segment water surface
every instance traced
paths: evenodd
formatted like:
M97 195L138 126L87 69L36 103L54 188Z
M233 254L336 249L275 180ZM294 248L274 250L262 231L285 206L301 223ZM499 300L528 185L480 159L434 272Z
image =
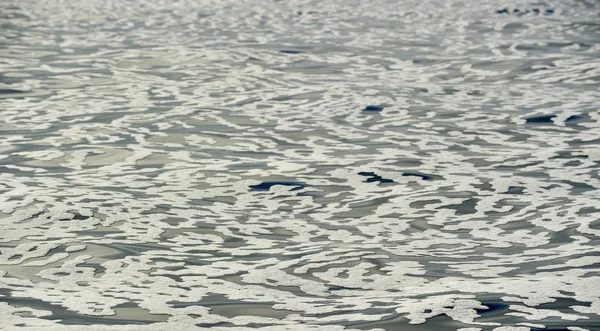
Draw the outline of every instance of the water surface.
M600 4L596 1L354 1L237 1L179 0L37 1L3 0L0 11L0 329L13 330L405 330L600 330L600 112Z

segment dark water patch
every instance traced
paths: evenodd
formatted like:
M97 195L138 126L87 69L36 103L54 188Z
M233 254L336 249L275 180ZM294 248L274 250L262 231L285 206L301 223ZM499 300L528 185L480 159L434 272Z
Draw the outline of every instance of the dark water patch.
M367 105L363 110L363 111L372 112L379 112L383 110L384 108L385 107L374 105Z
M352 288L343 286L333 285L329 285L328 288L329 291L333 291L348 290L360 290L360 288Z
M282 50L279 52L286 54L300 54L305 53L305 52L297 50Z
M509 186L508 191L507 190L506 194L521 194L525 189L524 187L520 186Z
M433 176L419 173L404 173L401 175L407 177L412 176L419 177L423 179L424 180L433 180Z
M541 116L531 117L526 119L526 123L553 123L552 119L553 119L557 116L555 115L543 115Z
M544 115L532 117L526 119L526 123L553 123L553 119L557 117L557 116L552 114L550 115ZM572 115L565 120L565 123L569 123L580 120L584 119L584 116L580 115Z
M501 303L481 302L485 306L489 308L485 309L476 309L477 314L488 314L502 311L508 309L508 305L503 303L502 303Z
M571 116L564 121L566 122L570 122L579 120L583 119L583 116L577 115L573 115Z
M89 218L89 216L85 216L79 213L79 212L74 211L70 211L68 212L74 215L72 219L79 220L85 220Z
M359 172L358 175L368 177L365 182L369 183L373 182L388 183L394 183L394 181L390 179L386 179L381 177L382 176L377 175L373 172Z
M266 181L268 182L263 182L259 184L249 186L251 189L251 191L269 191L272 186L279 185L286 186L290 186L294 187L291 191L301 190L302 189L306 187L307 187L307 185L299 182L287 181Z

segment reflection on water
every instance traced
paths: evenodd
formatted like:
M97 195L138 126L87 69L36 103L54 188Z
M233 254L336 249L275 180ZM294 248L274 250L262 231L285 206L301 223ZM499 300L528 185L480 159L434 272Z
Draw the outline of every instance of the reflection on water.
M595 330L600 328L600 222L600 112L599 7L596 1L531 2L457 1L188 1L6 1L0 3L0 326L8 330L238 330L251 329L280 330Z

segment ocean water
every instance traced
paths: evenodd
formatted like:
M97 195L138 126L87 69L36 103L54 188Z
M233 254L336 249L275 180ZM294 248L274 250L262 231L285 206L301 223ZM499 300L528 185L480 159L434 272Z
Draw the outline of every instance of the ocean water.
M1 0L0 5L0 330L396 330L527 331L600 330L600 2L592 0L536 1L451 0L359 1L102 0Z

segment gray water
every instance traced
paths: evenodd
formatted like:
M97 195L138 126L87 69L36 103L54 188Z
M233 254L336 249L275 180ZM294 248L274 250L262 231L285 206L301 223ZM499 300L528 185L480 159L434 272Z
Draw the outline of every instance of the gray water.
M599 1L412 1L264 1L2 0L0 7L0 330L366 330L600 330L600 5Z

